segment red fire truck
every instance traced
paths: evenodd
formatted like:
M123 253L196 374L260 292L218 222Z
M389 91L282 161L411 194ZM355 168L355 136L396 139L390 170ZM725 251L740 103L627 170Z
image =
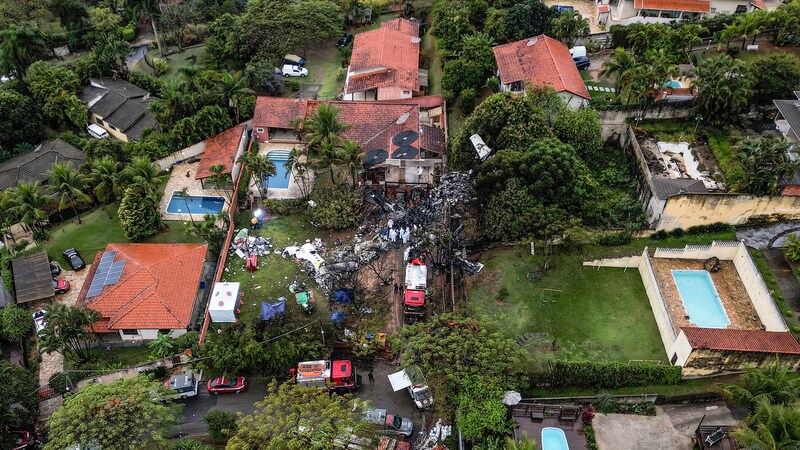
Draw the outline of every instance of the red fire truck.
M296 375L296 382L304 386L325 389L338 393L342 393L351 392L361 386L361 376L356 373L356 370L351 361L347 360L330 361L328 360L321 360L317 361L307 361L298 363Z
M417 290L410 290L405 290L403 307L405 322L409 324L424 319L425 305L425 291Z

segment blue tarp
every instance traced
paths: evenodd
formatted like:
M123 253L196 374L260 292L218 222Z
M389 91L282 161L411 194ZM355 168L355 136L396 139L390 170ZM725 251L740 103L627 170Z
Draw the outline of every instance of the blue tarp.
M339 289L334 292L333 299L334 302L340 304L347 304L353 302L354 294L353 290L347 289Z
M281 301L274 303L261 302L261 310L260 319L263 321L268 321L276 316L284 313L286 309L286 304L285 300L281 300Z
M331 317L331 321L335 323L340 323L344 322L345 318L345 314L342 312L338 312L338 311L333 313Z

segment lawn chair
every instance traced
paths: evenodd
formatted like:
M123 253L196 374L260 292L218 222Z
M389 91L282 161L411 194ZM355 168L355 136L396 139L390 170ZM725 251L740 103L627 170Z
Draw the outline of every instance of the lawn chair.
M579 407L573 406L564 406L561 410L560 416L560 420L569 421L573 421L577 420L579 411Z
M706 447L711 447L722 440L727 436L727 432L721 428L717 428L714 432L706 437L705 440Z
M531 419L544 419L545 415L545 406L543 405L533 405L531 408Z

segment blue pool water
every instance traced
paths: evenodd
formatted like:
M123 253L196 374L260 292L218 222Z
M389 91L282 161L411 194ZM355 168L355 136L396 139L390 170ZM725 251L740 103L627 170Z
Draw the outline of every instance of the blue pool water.
M222 211L226 201L220 197L190 196L185 199L179 192L174 192L167 208L167 213L180 214L190 213L193 214L216 214Z
M541 438L541 446L542 450L569 450L569 449L565 434L562 429L553 427L546 427L542 429Z
M726 328L730 322L715 288L709 273L703 270L672 270L672 274L690 321L699 327L708 328Z
M681 83L675 80L671 80L664 83L664 87L671 88L681 88Z
M274 163L276 170L276 175L269 179L269 189L276 188L284 189L289 187L290 183L290 173L286 170L285 164L288 160L288 157L282 156L268 155L268 159Z

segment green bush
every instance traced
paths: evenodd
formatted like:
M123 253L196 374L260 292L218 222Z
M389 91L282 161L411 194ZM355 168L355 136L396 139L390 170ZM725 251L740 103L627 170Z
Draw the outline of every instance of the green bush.
M123 197L118 212L121 224L125 237L134 242L139 242L157 233L161 224L156 202L151 198L143 194L140 190L133 188L128 188Z
M136 34L136 30L135 25L131 23L121 29L121 33L124 40L129 41L133 40L135 38Z
M789 235L786 245L786 251L785 256L788 261L792 262L796 262L800 261L800 239L795 235Z
M632 386L665 385L676 385L681 379L681 367L641 363L634 364L617 362L576 362L556 361L547 377L551 387L585 387L613 389Z
M300 213L304 210L307 204L305 200L301 199L287 199L283 200L273 199L262 200L262 204L274 214L282 216Z
M792 326L792 332L796 334L800 333L800 326L796 325L794 326Z
M323 189L313 194L312 199L316 202L317 206L311 209L311 213L312 221L317 225L324 228L335 229L344 229L355 225L359 220L359 211L362 204L362 198L361 194L345 186L337 186Z
M199 338L199 333L195 331L190 331L175 339L175 344L180 351L187 350L197 351Z
M686 233L685 229L679 228L675 228L669 233L671 237L679 238L684 236Z
M285 85L295 92L300 90L300 82L297 80L289 80L285 82Z
M695 236L702 235L712 234L716 234L728 232L733 232L735 228L731 225L723 222L716 222L711 224L705 225L701 225L689 227L686 231L687 234Z
M495 76L493 76L487 80L487 85L492 92L495 93L499 92L501 84L499 78Z
M234 413L217 410L212 410L203 417L208 426L210 437L216 442L226 442L236 431L237 427L236 420L236 416Z
M458 103L459 107L464 114L469 114L474 109L477 97L477 91L473 88L467 88L462 90L458 98Z
M598 243L603 246L616 246L629 244L633 240L632 234L626 231L622 231L624 232L603 235L598 239Z
M651 239L656 240L663 240L668 238L670 234L666 231L664 230L660 230L655 232L650 236Z

